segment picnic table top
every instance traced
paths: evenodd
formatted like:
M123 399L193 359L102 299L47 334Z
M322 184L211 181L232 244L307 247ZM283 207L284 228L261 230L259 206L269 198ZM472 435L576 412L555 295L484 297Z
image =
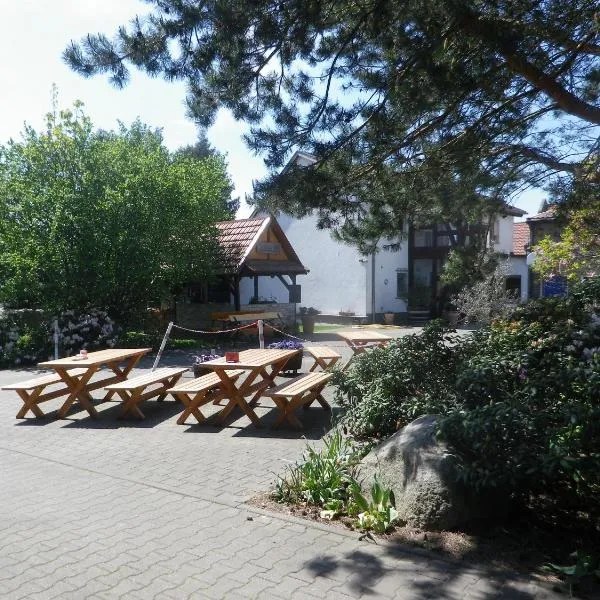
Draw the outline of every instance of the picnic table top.
M203 367L223 369L252 369L264 367L273 364L297 354L300 350L258 349L250 349L239 352L239 362L227 362L224 357L202 363Z
M56 360L52 360L38 363L38 366L54 368L59 367L86 367L95 366L118 361L131 357L150 352L153 348L136 348L134 349L111 349L89 352L86 359L79 358L75 356L68 357Z
M337 335L350 342L378 342L389 341L394 338L380 333L376 331L355 329L357 330L348 330L336 331Z

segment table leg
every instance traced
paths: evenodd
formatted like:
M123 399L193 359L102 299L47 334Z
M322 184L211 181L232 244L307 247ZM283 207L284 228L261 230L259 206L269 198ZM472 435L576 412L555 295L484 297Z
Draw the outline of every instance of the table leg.
M56 368L57 372L66 385L69 391L69 395L67 399L59 410L58 415L59 418L64 418L75 401L78 401L84 409L88 412L91 417L97 418L98 414L92 402L92 398L86 388L87 385L94 374L98 370L98 366L93 365L78 379L70 375L66 369L62 368Z
M256 375L260 375L265 382L265 385L256 391L249 403L250 407L254 405L262 395L265 389L269 388L276 387L275 378L283 368L290 358L287 358L272 365L271 374L264 368L259 371Z
M221 380L224 395L229 398L229 402L218 415L218 420L223 421L232 411L235 406L239 406L257 428L262 426L258 417L246 401L244 391L248 389L256 378L261 373L261 369L256 369L250 372L239 388L236 387L234 381L228 377L225 369L214 369Z

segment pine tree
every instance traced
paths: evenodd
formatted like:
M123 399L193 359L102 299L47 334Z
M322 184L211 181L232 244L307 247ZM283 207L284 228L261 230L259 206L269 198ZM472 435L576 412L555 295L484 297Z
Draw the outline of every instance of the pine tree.
M600 177L597 147L600 118L600 32L597 0L405 0L151 0L152 12L120 28L114 40L99 33L67 47L64 59L85 77L106 72L116 86L127 84L130 64L167 79L187 81L189 112L198 123L208 127L221 106L253 125L247 140L252 150L265 154L267 165L278 171L295 149L312 152L318 160L313 166L272 176L256 189L259 202L301 215L316 208L322 226L336 228L342 236L361 239L395 230L406 215L420 221L465 217L476 218L529 185L576 181L597 193Z

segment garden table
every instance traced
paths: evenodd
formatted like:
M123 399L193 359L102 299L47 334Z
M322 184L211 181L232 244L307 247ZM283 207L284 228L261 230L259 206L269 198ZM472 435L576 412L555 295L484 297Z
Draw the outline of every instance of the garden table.
M268 388L275 387L274 379L292 356L298 354L302 350L256 349L240 351L238 362L227 362L224 357L205 362L201 365L211 369L215 372L221 381L223 393L228 402L224 408L218 414L218 420L223 421L233 410L237 406L245 413L255 426L260 427L260 422L252 407ZM234 380L228 376L227 371L240 369L248 372L247 377ZM248 403L244 398L251 394L255 394Z
M89 353L85 359L74 356L40 363L37 366L53 369L67 386L69 395L58 412L59 418L64 418L72 405L77 401L93 417L97 417L98 413L93 405L90 392L110 384L126 380L128 375L143 356L152 350L151 348L138 348L134 349L109 349ZM112 376L90 383L91 377L103 367L109 369L113 372ZM84 369L82 374L75 376L68 369ZM115 392L110 390L102 400L107 401Z
M342 330L335 333L344 340L352 350L353 354L350 359L343 368L345 370L353 359L355 355L362 353L368 348L385 346L392 338L376 331L365 329L359 329L355 330Z

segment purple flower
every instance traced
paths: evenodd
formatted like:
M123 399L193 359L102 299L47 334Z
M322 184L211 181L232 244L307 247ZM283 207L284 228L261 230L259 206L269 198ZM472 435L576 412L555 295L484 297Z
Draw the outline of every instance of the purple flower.
M291 340L286 340L284 341L274 342L268 345L268 349L285 349L294 350L303 349L303 343Z
M220 358L222 358L221 356L214 354L200 354L202 355L197 355L193 357L194 359L194 363L192 364L196 365L201 364L208 361Z
M526 369L522 368L520 368L518 374L520 380L523 381L527 378L527 373Z

